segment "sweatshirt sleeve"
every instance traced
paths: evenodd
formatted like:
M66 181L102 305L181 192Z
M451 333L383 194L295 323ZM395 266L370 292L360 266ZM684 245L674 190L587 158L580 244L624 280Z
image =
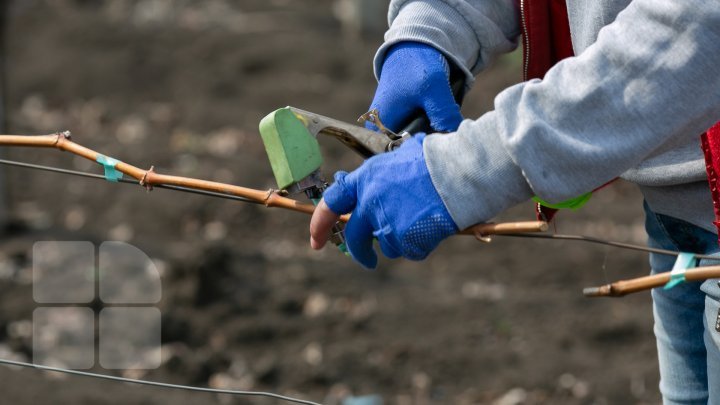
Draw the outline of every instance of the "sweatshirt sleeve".
M488 220L500 212L535 195L549 202L559 202L587 192L624 173L655 153L692 142L699 144L699 135L720 118L720 52L716 49L720 39L720 9L713 0L634 0L612 23L601 30L597 41L579 56L563 60L550 70L543 80L534 80L510 87L496 97L494 110L474 121L466 119L454 134L427 136L423 146L433 182L456 223L461 229Z
M474 76L482 70L499 54L510 52L517 47L517 40L520 34L519 19L519 11L513 0L393 0L390 5L388 16L390 27L385 36L385 41L376 54L374 64L375 74L378 79L387 49L398 42L411 41L424 43L436 48L465 73L468 88L474 80Z

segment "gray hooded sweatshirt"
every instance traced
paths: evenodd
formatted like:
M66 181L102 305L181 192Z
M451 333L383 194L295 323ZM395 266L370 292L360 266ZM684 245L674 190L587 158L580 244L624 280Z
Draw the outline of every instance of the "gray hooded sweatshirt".
M460 229L488 220L500 212L535 195L548 202L560 202L588 192L619 176L639 186L652 210L681 219L716 233L711 198L698 136L720 119L720 7L716 0L567 0L571 35L576 56L559 62L540 80L535 79L506 89L496 97L493 110L474 120L464 120L456 133L428 136L423 146L433 183ZM390 28L374 64L378 74L388 46L403 41L417 41L436 47L467 74L468 84L498 55L515 49L520 31L520 13L514 0L393 0L389 12Z

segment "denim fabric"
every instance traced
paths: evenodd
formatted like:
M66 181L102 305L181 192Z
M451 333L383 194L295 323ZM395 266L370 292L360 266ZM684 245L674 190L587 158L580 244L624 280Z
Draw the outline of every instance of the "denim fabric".
M669 290L656 289L652 292L655 323L654 331L656 336L661 379L660 388L665 404L720 404L720 333L716 329L720 308L720 294L719 279L702 282L693 282L681 284ZM646 203L646 229L649 236L649 246L693 253L720 255L716 235L682 220L652 212ZM650 262L653 273L671 271L676 257L655 254L651 254ZM718 265L718 261L701 260L699 265Z

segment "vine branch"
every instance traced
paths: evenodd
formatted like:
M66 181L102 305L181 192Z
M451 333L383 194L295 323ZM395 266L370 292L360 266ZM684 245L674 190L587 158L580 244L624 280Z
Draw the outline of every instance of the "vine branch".
M194 178L162 174L155 171L153 166L148 171L132 165L123 161L118 161L114 168L118 171L137 180L140 185L149 189L159 185L166 185L206 191L242 197L263 204L267 207L281 208L312 215L316 206L282 196L277 190L260 190L224 183ZM0 145L5 146L48 148L55 148L81 157L96 163L102 154L72 141L69 130L53 134L36 136L24 135L0 135ZM523 222L493 223L478 224L460 232L458 234L474 236L480 240L486 241L488 235L531 232L541 232L547 230L547 223L540 221L527 221ZM351 215L344 215L340 217L340 222L347 222Z

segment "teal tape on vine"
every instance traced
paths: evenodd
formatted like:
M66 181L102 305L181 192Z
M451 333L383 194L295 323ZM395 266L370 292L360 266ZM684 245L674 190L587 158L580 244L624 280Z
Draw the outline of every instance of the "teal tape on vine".
M697 260L694 254L690 253L681 252L678 257L674 265L670 275L670 279L663 289L668 290L686 281L685 278L685 273L687 269L696 267Z
M102 165L104 169L104 175L106 180L112 182L117 182L123 178L123 174L116 169L116 165L121 162L117 160L106 156L101 154L97 155L96 162Z
M545 201L536 196L532 198L533 201L542 205L543 206L554 209L568 209L577 210L583 206L589 201L592 196L592 192L590 192L580 196L558 203L553 204Z

